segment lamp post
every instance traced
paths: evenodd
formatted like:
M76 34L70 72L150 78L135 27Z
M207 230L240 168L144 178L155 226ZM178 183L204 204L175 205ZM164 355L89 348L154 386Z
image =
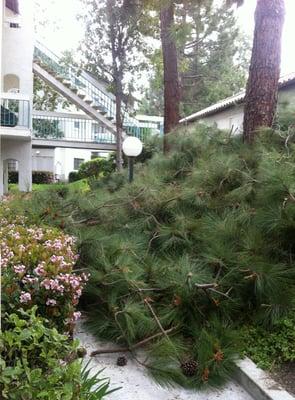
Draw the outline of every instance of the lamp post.
M133 137L129 136L124 141L122 147L122 149L124 153L128 158L129 179L130 184L133 180L133 174L134 158L140 155L142 151L143 147L143 145L141 141L137 137Z

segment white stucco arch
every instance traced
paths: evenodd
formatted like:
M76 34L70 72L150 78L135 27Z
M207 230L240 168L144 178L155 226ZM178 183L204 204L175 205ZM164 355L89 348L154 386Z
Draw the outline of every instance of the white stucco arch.
M19 92L20 88L20 79L18 75L12 74L6 74L4 77L3 81L4 83L4 92L15 92L13 93Z
M7 193L8 187L8 160L15 160L18 162L19 180L19 190L26 192L31 190L32 184L32 160L31 141L21 141L10 139L2 139L2 152L4 160L2 161L3 179L3 189L4 193Z
M10 159L4 159L3 162L3 190L4 194L7 194L8 192L9 174L9 164L12 160L13 161L18 163L18 160L9 158Z

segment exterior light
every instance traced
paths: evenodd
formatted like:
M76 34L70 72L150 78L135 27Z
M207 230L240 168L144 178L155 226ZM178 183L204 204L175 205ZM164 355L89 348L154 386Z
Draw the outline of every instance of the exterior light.
M132 136L128 137L124 140L122 147L124 154L129 157L136 157L140 155L142 151L143 145L141 141L136 137L130 137Z
M143 147L143 145L141 141L136 137L132 137L130 136L125 139L122 146L122 149L124 153L128 158L129 176L129 182L131 183L133 180L133 172L134 158L140 155L142 151Z

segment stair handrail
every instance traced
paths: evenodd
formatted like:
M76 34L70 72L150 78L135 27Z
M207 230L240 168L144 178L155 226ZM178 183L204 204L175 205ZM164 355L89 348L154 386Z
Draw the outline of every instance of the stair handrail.
M35 57L40 59L43 62L54 69L57 73L70 81L75 89L84 91L92 99L94 103L101 107L100 111L106 114L108 118L115 120L116 112L116 107L115 102L107 91L104 91L94 85L89 80L85 75L87 75L87 71L82 75L80 70L71 65L67 67L61 65L61 58L49 49L49 48L39 41L36 41L35 50ZM139 126L139 122L135 118L131 117L125 107L124 114L124 127L127 127L129 131L135 132Z

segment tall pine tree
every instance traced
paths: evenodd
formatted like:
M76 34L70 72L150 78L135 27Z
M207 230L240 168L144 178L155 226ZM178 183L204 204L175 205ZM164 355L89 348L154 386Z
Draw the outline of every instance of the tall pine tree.
M253 44L251 61L245 99L244 116L244 140L248 143L253 143L258 129L265 126L270 128L273 124L277 105L278 91L278 84L280 75L281 53L281 42L285 13L285 0L257 0L257 4L255 14L255 27ZM235 3L239 6L243 4L245 0L229 0L226 2L230 5Z
M199 110L235 93L245 86L246 79L246 69L248 56L248 47L247 39L242 36L235 17L232 10L228 9L224 3L217 6L215 0L207 0L202 2L188 1L186 7L185 22L184 29L187 35L180 39L180 56L182 60L182 73L183 97L182 101L184 114L186 115Z
M233 13L225 4L218 5L212 0L205 0L198 2L187 0L184 2L178 3L175 8L175 23L171 33L177 45L177 55L182 93L180 108L183 114L188 115L239 91L246 84L246 73L249 55L248 39L242 36ZM151 114L162 108L164 94L162 86L163 74L163 66L161 50L156 49L151 59L153 69L148 88L145 92L146 96L143 102L143 112Z
M122 152L122 135L124 119L123 102L126 106L126 101L128 97L127 91L132 81L132 77L136 76L143 60L142 56L145 46L143 38L142 29L146 25L142 24L143 10L139 3L135 0L83 0L85 7L83 17L85 24L85 37L81 45L82 52L85 59L85 68L89 70L99 78L102 77L110 81L110 90L114 93L116 100L117 154L116 160L117 164L117 169L121 170L123 161Z
M284 21L285 7L284 0L258 0L255 15L255 28L252 55L250 67L249 78L247 86L244 114L244 140L249 143L253 143L257 129L264 126L271 127L273 123L277 105L278 91L278 85L280 74L281 52L281 38Z
M176 42L172 34L174 27L174 22L175 6L174 1L170 0L162 5L160 11L160 24L161 40L163 60L163 66L164 72L163 76L164 82L164 153L168 152L169 148L169 144L166 136L172 129L178 125L180 118L180 102L181 94L178 67L178 62Z

